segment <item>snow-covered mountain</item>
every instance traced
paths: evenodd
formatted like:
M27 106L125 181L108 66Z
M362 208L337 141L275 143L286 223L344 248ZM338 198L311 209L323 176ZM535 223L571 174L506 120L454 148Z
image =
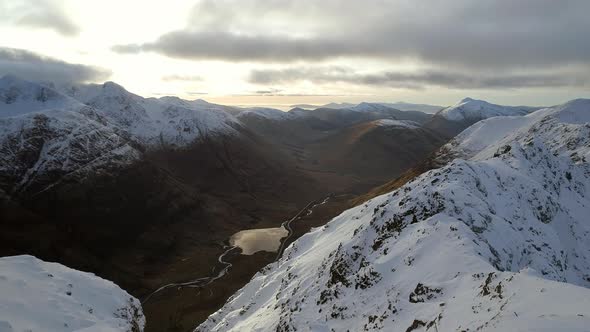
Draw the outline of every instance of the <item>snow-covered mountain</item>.
M385 102L377 102L374 104L378 104L396 109L403 111L416 111L428 113L435 113L441 110L443 107L434 105L422 104L417 104L402 102L387 103ZM298 108L307 109L311 110L319 108L327 108L338 109L353 108L359 104L347 103L330 103L324 105L300 104L292 105L291 108Z
M91 274L70 269L60 264L44 262L32 256L25 256L0 257L0 328L1 332L32 331L102 331L107 332L122 331L143 331L145 321L139 301L113 283Z
M404 111L418 111L428 113L435 113L441 110L444 107L434 105L422 104L417 104L402 102L396 102L392 103L380 103L383 105L387 106Z
M103 118L86 109L81 109L84 113L59 110L51 110L39 113L31 113L18 117L0 118L0 184L12 189L13 193L31 190L36 192L49 188L65 178L83 177L89 174L95 174L128 164L139 158L140 152L118 133L115 127L107 125Z
M95 173L128 164L139 157L139 152L130 142L125 132L113 124L104 116L92 108L42 85L20 80L14 77L5 77L0 80L0 96L5 96L0 102L0 185L12 193L30 190L38 191L49 187L66 177L84 176L88 173Z
M56 86L50 83L44 84L26 81L13 76L0 77L0 187L13 194L25 191L35 193L46 189L67 178L82 177L123 167L139 159L142 151L163 147L184 147L204 135L235 135L239 121L222 106L200 101L184 101L177 98L144 98L131 93L115 83L109 82L99 85Z
M260 118L264 119L280 121L292 119L296 118L298 114L295 112L285 112L277 109L260 107L254 107L252 108L244 109L239 113L237 114L237 118L241 120L251 118Z
M499 116L522 116L538 110L539 108L524 106L505 106L493 104L482 100L477 100L469 98L465 98L454 105L443 109L436 113L424 126L441 134L448 138L452 138L473 124L484 119Z
M522 106L505 106L493 104L482 100L477 100L470 98L466 98L452 106L443 109L436 114L450 121L467 121L474 122L488 118L498 116L508 116L525 115L539 109L534 107Z
M349 124L386 118L400 120L409 120L421 123L427 122L432 116L432 115L417 111L403 111L378 103L372 103L364 102L355 106L344 108L318 108L314 110L304 110L300 108L296 108L289 111L288 114L295 116L290 119L313 118L317 118L325 121L334 122L344 122Z
M319 108L326 108L339 109L350 108L355 106L358 104L348 103L345 102L341 103L332 102L327 104L322 105L304 104L299 104L291 105L290 108L300 108L309 110L313 110Z
M0 118L23 115L23 114L51 109L77 110L81 107L80 103L73 99L65 96L48 87L35 83L19 79L18 77L11 75L7 75L0 78Z
M94 84L71 86L60 86L58 90L88 106L92 107L122 129L130 134L136 140L142 144L149 147L161 145L184 146L191 143L197 138L204 135L229 134L235 133L234 127L238 121L222 106L208 103L202 100L188 101L173 97L157 98L144 98L129 92L119 85L112 82L107 82L101 85Z
M364 112L370 111L375 112L385 112L391 109L391 107L385 106L381 104L377 103L373 103L363 102L355 106L348 108L355 111Z
M421 175L397 190L375 198L343 213L324 226L313 230L289 246L280 260L267 266L221 308L199 327L197 331L486 331L587 331L590 323L590 224L587 217L590 205L590 100L575 100L560 106L541 110L522 117L497 117L479 122L465 131L441 150L448 152L439 158L460 157L444 166Z

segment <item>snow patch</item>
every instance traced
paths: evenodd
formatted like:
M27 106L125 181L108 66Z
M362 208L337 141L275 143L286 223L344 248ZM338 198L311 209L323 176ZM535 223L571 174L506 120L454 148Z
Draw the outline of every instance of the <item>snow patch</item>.
M417 123L413 121L404 120L382 119L380 120L375 121L376 125L381 126L387 126L403 128L408 129L416 129L422 127Z
M143 331L145 321L139 301L113 283L91 274L71 269L59 264L44 262L32 256L25 255L0 258L0 319L0 332L23 331Z

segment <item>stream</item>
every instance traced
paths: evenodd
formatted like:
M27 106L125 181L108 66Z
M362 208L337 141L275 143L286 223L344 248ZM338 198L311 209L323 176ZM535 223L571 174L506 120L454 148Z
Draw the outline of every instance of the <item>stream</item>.
M232 264L224 260L226 256L236 249L240 249L242 255L250 255L259 251L277 251L277 256L274 261L277 261L281 256L285 248L286 244L293 234L291 223L311 214L315 208L328 202L332 195L330 195L321 200L311 201L293 217L283 222L280 227L276 228L258 229L246 230L235 233L230 239L230 246L224 247L225 251L218 257L218 265L222 267L217 274L213 276L203 277L188 281L179 283L170 283L160 287L145 297L141 304L146 303L156 294L170 288L176 287L179 289L185 287L201 288L206 286L226 275L232 266ZM253 243L260 240L267 242L261 245ZM217 267L213 267L214 272Z
M160 292L166 289L174 287L182 288L183 287L204 287L208 285L218 279L224 276L232 265L231 263L224 261L225 256L229 254L232 251L238 247L233 246L229 246L231 247L226 247L226 249L218 258L219 264L224 267L219 271L217 275L208 277L203 277L189 281L180 283L172 283L162 286L151 293L142 301L142 305L146 303L151 297Z

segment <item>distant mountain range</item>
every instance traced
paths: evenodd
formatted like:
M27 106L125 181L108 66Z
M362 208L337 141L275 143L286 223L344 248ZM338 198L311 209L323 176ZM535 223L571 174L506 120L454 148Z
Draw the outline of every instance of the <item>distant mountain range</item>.
M590 225L586 214L590 209L590 100L582 99L534 112L527 108L507 108L467 99L437 115L456 121L490 117L471 126L439 150L430 162L434 169L398 185L397 189L385 193L344 212L324 226L313 230L292 244L280 260L267 266L195 331L294 330L308 329L315 331L497 331L520 330L585 331L590 323L590 307L586 305L590 294Z
M440 106L421 104L415 104L403 102L387 103L380 102L372 104L378 104L396 109L403 111L418 111L426 113L436 113L444 107ZM312 109L323 108L331 108L336 109L353 108L359 104L347 103L329 103L324 105L301 104L291 105L292 108Z
M254 227L271 227L294 214L311 201L335 193L356 195L397 176L445 143L447 138L424 126L433 116L420 112L406 112L376 104L364 103L349 109L324 108L312 111L293 110L288 112L267 108L242 108L213 104L200 100L189 101L173 97L143 98L114 83L75 85L32 82L6 75L0 81L0 255L32 254L46 260L59 262L113 280L138 298L160 286L162 282L182 280L198 274L208 275L220 245L236 231ZM154 330L167 330L170 315L177 315L175 297L169 297L165 306L145 307L147 320ZM194 259L189 267L177 257L191 251ZM216 309L214 301L202 312L207 314ZM256 270L244 274L248 279Z
M148 329L161 331L203 322L198 331L292 330L381 330L388 331L508 329L521 326L582 331L589 323L586 303L590 278L590 230L584 214L589 208L590 100L576 100L550 108L504 106L467 98L449 107L395 103L330 104L311 109L296 107L287 112L265 107L235 107L173 97L143 98L114 83L79 85L31 82L10 75L0 80L0 255L31 254L111 279L139 299L165 284L209 274L230 235L243 229L275 227L313 201L333 196L329 224L313 229L287 248L281 259L256 274L259 267L272 262L276 255L256 256L255 264L243 264L238 274L216 281L222 291L193 308L180 302L175 293L144 305ZM15 275L34 284L34 291L45 292L50 300L63 298L63 289L79 283L88 289L104 289L106 281L83 274L59 266L51 266L27 255L0 261L6 281L0 277L0 287L15 288ZM123 303L125 293L114 287L114 299L82 298L102 309L127 311L127 318L105 315L108 322L88 319L94 324L142 327L143 317L134 297ZM61 301L64 308L79 305L79 297ZM0 304L20 312L15 303L0 300ZM61 277L54 281L39 277L39 272ZM40 307L31 305L26 314L35 315ZM0 312L0 331L6 322Z

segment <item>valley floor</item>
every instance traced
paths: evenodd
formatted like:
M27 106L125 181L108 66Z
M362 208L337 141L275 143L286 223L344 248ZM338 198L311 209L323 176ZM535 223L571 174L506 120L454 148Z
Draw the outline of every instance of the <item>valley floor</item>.
M146 332L153 331L187 331L191 330L202 322L211 314L220 308L230 296L242 287L262 268L276 259L277 254L273 252L258 252L252 255L240 255L237 249L224 258L233 265L225 276L204 287L172 287L158 293L142 304L147 319ZM166 279L161 278L162 282L169 280L184 281L216 274L221 267L216 261L217 255L223 252L219 245L218 250L196 251L182 259L168 268ZM312 214L304 216L291 224L293 235L286 244L287 245L306 233L313 227L321 226L349 206L352 195L337 195L325 204L317 207ZM202 267L191 270L186 267L196 264ZM146 293L137 294L141 299L145 299ZM208 269L204 262L211 262Z

